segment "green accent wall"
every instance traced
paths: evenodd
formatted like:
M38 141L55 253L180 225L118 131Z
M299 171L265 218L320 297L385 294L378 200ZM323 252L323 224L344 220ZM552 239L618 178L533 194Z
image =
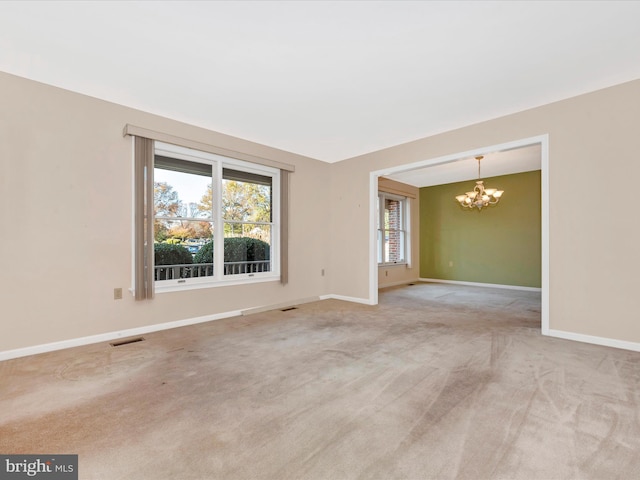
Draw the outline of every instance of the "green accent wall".
M475 180L421 188L420 193L420 278L428 278L533 287L541 287L541 171L529 172L483 179L486 188L497 188L505 191L498 204L482 209L464 209L455 201L455 196L472 190L475 185Z

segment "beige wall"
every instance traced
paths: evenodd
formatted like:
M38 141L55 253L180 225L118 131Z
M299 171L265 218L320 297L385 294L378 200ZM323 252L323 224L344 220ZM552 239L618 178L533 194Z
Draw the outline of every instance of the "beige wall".
M334 165L332 170L331 197L333 204L332 229L350 234L332 238L331 259L332 270L343 268L350 274L331 278L330 290L335 294L364 298L369 297L369 258L363 246L367 244L370 235L366 212L369 201L369 173L373 171L541 135L549 134L550 234L550 329L640 343L640 296L636 292L639 266L640 224L634 197L640 175L640 136L637 131L640 120L640 80L606 89L347 160ZM596 196L594 200L580 200L589 191Z
M0 273L2 316L0 324L0 352L47 343L243 309L290 302L329 293L369 301L370 287L377 275L370 262L370 188L369 172L549 133L550 227L550 329L640 343L640 297L636 292L640 224L632 197L640 175L638 121L640 117L640 80L358 157L331 165L95 99L0 73L0 133L0 190L3 195ZM230 149L296 165L291 180L290 284L267 283L162 294L150 302L135 302L128 293L123 300L113 300L114 287L131 287L131 140L121 135L126 122ZM591 188L600 197L595 201L580 201L580 196Z
M403 284L415 281L419 279L420 259L420 221L419 188L402 183L383 177L378 177L378 190L395 194L406 196L408 200L410 214L409 223L411 256L411 261L409 265L385 266L378 268L378 287L382 288L388 286Z
M321 270L328 267L329 209L325 187L330 181L330 165L295 155L5 74L0 74L0 95L2 107L0 118L0 189L3 199L0 267L0 283L2 318L0 325L0 352L25 347L249 308L289 302L329 293L327 277L321 277ZM128 123L165 132L222 147L295 165L296 171L291 176L290 243L290 281L286 287L276 282L158 294L153 301L135 302L127 291L131 286L132 240L132 159L131 138L122 136L123 126ZM114 287L123 287L125 294L122 300L113 300Z

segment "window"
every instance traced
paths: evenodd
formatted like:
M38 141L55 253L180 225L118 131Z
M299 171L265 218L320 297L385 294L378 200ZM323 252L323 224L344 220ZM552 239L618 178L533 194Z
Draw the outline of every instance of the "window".
M278 247L280 170L274 168L155 141L154 160L153 197L154 282L159 290L185 285L202 285L279 279Z
M407 251L407 229L408 207L407 199L408 198L379 191L378 198L377 220L378 238L378 263L382 265L389 264L408 264Z

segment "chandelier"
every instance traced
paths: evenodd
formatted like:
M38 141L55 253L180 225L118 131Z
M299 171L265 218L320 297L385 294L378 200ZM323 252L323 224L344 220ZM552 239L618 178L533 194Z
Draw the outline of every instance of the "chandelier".
M469 209L478 208L479 211L484 207L497 204L504 192L503 190L498 190L495 188L485 188L482 180L480 180L480 161L485 157L481 156L475 157L478 162L478 180L473 190L461 195L455 197L461 206Z

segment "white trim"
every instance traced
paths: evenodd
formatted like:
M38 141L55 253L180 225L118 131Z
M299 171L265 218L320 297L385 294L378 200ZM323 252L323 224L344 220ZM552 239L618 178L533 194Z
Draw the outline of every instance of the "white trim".
M552 337L592 344L639 352L640 352L640 343L626 341L604 337L593 336L589 335L563 331L557 330L549 330L548 335Z
M0 351L0 361L9 360L22 357L93 344L152 333L160 331L239 316L279 309L291 306L327 299L335 299L364 304L370 304L369 300L360 298L337 295L324 295L320 296L308 297L292 301L256 307L213 314L146 326L71 339L10 350Z
M481 148L447 155L417 162L383 169L371 172L375 177L389 175L415 169L441 164L454 162L467 157L473 157L479 155L488 155L497 151L515 149L531 145L548 143L548 134L541 135Z
M334 299L368 305L374 305L370 300L361 298L330 294L316 297L310 297L291 302L214 314L130 329L83 337L45 344L4 351L0 351L0 361L9 360L43 353L130 337L181 327L239 316L252 314L321 300ZM557 330L549 330L547 335L557 338L591 344L633 351L640 352L640 343L626 341ZM541 290L530 287L517 287L505 285L485 284L420 278L419 281L472 285L476 286L513 289L518 290ZM396 285L412 283L404 281ZM394 286L395 284L382 286L381 288Z
M378 177L424 167L453 162L466 157L473 157L479 155L487 155L493 152L523 147L536 144L541 144L541 200L542 204L541 217L541 331L542 335L550 335L549 290L549 244L550 240L549 231L549 134L536 136L505 143L452 154L408 164L378 170L370 172L370 202L369 275L369 304L374 305L378 303L378 295L377 230L375 220L375 209L378 191Z
M178 283L178 280L172 280L156 281L155 293L158 294L200 289L230 286L247 285L256 283L273 282L280 282L280 275L271 274L270 272L265 272L263 277L259 272L253 275L259 275L251 277L247 274L227 276L232 278L215 281L207 279L215 277L201 277L202 281L198 282L182 283ZM164 283L158 284L158 282L173 282L165 284Z
M541 288L541 333L544 335L549 335L550 327L550 304L549 300L550 290L550 279L550 238L549 234L550 216L550 205L549 200L550 196L549 181L549 134L542 136L541 142Z
M379 203L378 190L378 175L371 171L369 182L370 195L369 210L369 263L370 267L369 278L369 304L374 305L378 304L378 241L377 216L377 207Z
M389 283L387 283L380 285L380 282L378 282L378 287L379 289L383 289L388 287L392 287L402 285L408 285L413 283L417 283L421 281L421 279L417 279L413 280L405 280Z
M533 287L510 285L497 284L485 283L462 281L450 280L439 279L425 278L419 278L419 282L439 283L460 285L482 287L505 289L536 292L540 292L543 290L541 288Z
M249 308L242 311L242 315L249 315L273 310L277 310L293 306L301 305L307 303L318 301L321 299L318 295L313 297L309 297L293 301L279 303L277 304L272 304L256 307Z
M405 197L405 199L403 203L404 207L404 216L405 216L403 224L405 235L405 243L404 241L405 252L404 256L406 261L406 267L411 268L413 260L412 249L413 248L411 239L413 230L411 223L411 200L409 197ZM419 198L417 201L419 202Z
M81 346L109 341L117 339L140 335L207 322L242 315L242 311L230 311L225 312L164 323L151 325L118 331L49 343L5 351L0 351L0 361L8 360L21 357Z
M331 294L326 295L321 295L319 298L320 300L333 299L346 301L354 303L369 305L375 305L370 299L354 297L339 295Z

